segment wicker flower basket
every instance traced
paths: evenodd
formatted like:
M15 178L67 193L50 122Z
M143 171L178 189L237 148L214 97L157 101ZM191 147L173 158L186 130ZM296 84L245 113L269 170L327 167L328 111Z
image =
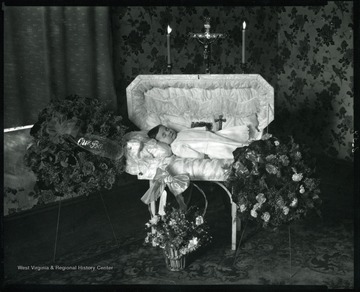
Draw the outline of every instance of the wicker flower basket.
M186 265L186 261L187 255L185 255L181 254L179 250L171 246L164 249L164 253L165 261L167 268L171 271L180 271L185 269ZM205 201L205 205L204 210L202 216L203 217L205 216L208 204L205 193L204 192L201 188L194 183L193 184L200 192L203 196Z
M170 271L180 271L184 269L186 265L186 255L182 255L179 250L176 249L172 247L168 247L170 248L164 249L165 262L167 267Z

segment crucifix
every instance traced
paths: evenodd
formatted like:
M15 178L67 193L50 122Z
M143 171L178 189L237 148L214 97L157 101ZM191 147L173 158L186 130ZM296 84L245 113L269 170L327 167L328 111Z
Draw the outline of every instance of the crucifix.
M204 17L205 25L204 23L205 33L194 33L190 32L189 34L189 38L195 38L198 42L204 46L204 52L203 54L204 60L206 64L206 73L210 75L211 54L211 44L215 42L219 39L227 38L227 34L223 33L210 33L210 17Z
M223 115L219 115L219 118L214 120L216 121L214 122L219 122L219 130L222 130L222 122L226 122L226 119L223 119Z

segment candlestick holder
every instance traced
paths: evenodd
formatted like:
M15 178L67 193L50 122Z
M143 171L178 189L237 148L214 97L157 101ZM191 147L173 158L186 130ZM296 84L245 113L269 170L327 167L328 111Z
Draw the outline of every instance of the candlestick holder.
M172 64L170 63L171 64L167 64L167 73L170 74L172 73Z
M220 39L223 39L227 37L227 33L210 33L210 17L204 17L204 23L205 33L196 33L190 32L188 35L189 38L193 38L197 40L198 42L204 46L203 58L206 65L206 69L205 70L206 74L210 74L211 60L211 45L215 42Z

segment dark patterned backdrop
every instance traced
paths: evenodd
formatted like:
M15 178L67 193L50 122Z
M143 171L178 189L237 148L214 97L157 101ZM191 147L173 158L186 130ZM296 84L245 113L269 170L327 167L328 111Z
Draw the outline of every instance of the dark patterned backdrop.
M353 126L353 16L352 2L336 1L322 7L288 7L279 11L279 33L278 37L279 47L279 59L280 65L278 75L277 99L278 119L276 125L279 129L302 138L318 152L323 151L328 155L348 160L352 159L351 147Z
M243 20L247 21L246 50L246 57L251 73L261 74L275 89L275 121L270 127L270 132L278 135L282 133L291 134L311 147L313 151L341 159L352 160L351 145L353 138L353 39L352 2L337 1L329 3L325 6L303 7L296 6L276 7L232 7L228 6L216 7L115 7L112 11L115 83L121 111L126 117L126 87L139 74L158 74L165 73L166 65L166 30L168 23L172 28L171 38L173 70L174 74L196 74L205 72L202 55L203 49L196 41L187 38L188 32L198 32L203 30L203 17L207 15L211 16L211 32L227 32L230 37L212 46L212 58L214 62L211 69L213 74L225 74L240 73L241 53L241 33Z

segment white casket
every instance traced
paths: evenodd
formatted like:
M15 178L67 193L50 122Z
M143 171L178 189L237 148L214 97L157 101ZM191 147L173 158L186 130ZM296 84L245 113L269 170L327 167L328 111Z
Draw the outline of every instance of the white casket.
M219 122L215 122L221 114L223 116L222 129L233 126L253 124L255 119L261 134L274 118L274 89L259 74L232 74L228 75L210 74L205 75L139 75L126 89L129 119L142 131L130 133L127 138L126 155L127 160L126 171L131 174L137 175L139 179L146 179L151 180L154 176L158 167L163 168L167 167L173 174L188 173L191 180L218 181L226 181L226 168L232 163L232 159L209 159L181 158L173 155L165 157L153 157L139 154L149 140L146 135L147 131L157 125L162 124L178 131L191 127L192 123L203 122L210 123L215 131L219 129Z

